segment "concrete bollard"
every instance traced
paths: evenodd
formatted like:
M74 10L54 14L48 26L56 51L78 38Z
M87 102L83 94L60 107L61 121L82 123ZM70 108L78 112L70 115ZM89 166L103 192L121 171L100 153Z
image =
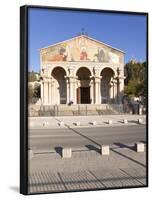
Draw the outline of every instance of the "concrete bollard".
M65 147L63 148L62 149L62 158L71 158L72 156L72 149L70 148Z
M140 116L141 114L142 116L143 109L143 105L139 104L139 112L138 110Z
M142 115L142 108L140 106L139 111L139 115Z
M80 122L75 122L74 125L76 126L80 126Z
M138 142L140 143L135 143L135 148L136 152L144 152L145 148L144 143L142 143Z
M62 121L57 124L60 126L64 126L64 122Z
M30 149L28 149L28 160L32 160L32 159L34 156L34 154L32 150Z
M33 121L29 121L29 127L34 127L35 123Z
M101 145L101 155L109 155L110 154L109 145Z
M47 122L43 122L43 127L48 126L49 123Z
M109 125L112 124L112 120L108 120L108 123Z
M125 118L123 121L124 124L127 124L128 122L127 118L126 120Z
M138 120L138 124L142 124L142 119L140 117Z
M97 122L95 121L90 122L91 125L97 125Z

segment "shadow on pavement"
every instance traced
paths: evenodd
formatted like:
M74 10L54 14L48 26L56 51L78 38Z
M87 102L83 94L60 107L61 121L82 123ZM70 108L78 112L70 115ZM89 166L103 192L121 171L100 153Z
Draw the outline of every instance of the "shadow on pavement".
M62 147L59 146L54 148L57 154L58 153L62 158Z
M91 150L95 151L100 154L100 149L92 145L84 145L90 150Z
M123 157L124 158L126 158L135 163L143 167L146 167L146 165L145 165L142 163L141 163L138 161L124 154L117 151L112 148L111 147L111 151L112 151L117 154Z
M119 143L113 143L116 145L121 148L127 148L131 150L135 151L135 146L130 146L125 144Z

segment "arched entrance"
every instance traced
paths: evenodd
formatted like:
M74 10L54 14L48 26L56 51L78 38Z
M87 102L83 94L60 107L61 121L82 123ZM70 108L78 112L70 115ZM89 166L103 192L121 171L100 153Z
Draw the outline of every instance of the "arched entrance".
M105 68L102 70L100 75L102 76L101 83L101 103L112 103L113 101L114 96L113 91L113 89L111 83L112 78L114 75L114 71L110 68Z
M57 67L55 68L54 68L51 75L52 75L53 79L52 96L52 104L66 104L67 100L67 91L66 80L65 78L66 74L65 70L61 67Z
M78 78L78 82L77 95L77 103L80 104L88 104L92 103L90 101L90 80L91 72L86 67L83 67L79 68L76 74Z

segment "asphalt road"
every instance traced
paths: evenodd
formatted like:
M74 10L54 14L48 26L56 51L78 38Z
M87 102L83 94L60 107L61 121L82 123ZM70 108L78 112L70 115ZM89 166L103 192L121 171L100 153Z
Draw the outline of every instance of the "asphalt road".
M54 151L52 150L58 147L68 146L74 148L83 148L89 146L87 145L92 145L94 146L104 144L108 144L110 145L118 143L123 144L129 144L141 141L145 141L146 139L146 126L144 125L137 125L133 126L129 126L109 127L100 127L78 128L68 128L46 129L36 129L30 130L29 135L29 142L28 146L32 149L38 151Z

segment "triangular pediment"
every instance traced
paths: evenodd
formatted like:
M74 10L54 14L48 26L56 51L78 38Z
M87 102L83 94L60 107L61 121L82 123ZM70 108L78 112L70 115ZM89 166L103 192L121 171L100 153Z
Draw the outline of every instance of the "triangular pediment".
M104 43L92 38L85 35L81 35L68 40L51 45L47 47L42 48L40 52L41 52L42 61L46 61L50 62L57 61L72 61L70 62L79 61L83 61L102 62L112 62L119 63L123 61L122 57L124 56L124 52L120 50L110 46Z

